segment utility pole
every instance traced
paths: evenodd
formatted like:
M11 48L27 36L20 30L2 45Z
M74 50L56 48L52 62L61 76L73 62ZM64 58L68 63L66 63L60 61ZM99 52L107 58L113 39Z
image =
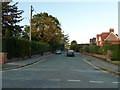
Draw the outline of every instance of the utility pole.
M29 38L30 43L30 47L29 51L30 49L29 54L29 58L31 58L31 37L32 25L32 13L33 9L32 11L32 6L31 4L30 11L30 25Z
M29 37L29 41L31 41L31 36L32 24L32 13L33 9L32 11L32 6L31 4L30 11L30 28Z

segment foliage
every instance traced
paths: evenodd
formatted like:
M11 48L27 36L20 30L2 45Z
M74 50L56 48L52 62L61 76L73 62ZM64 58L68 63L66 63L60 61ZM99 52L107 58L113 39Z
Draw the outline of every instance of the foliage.
M119 60L120 62L120 44L113 44L115 45L111 45L110 49L112 52L112 59L115 60Z
M39 13L41 14L37 14L33 16L32 23L32 40L42 42L48 42L53 48L54 49L60 48L64 44L68 42L68 38L69 36L64 34L62 31L61 27L59 26L61 26L57 18L52 16L53 15L48 15L48 13ZM25 31L23 33L23 37L28 39L29 28L30 28L29 26L25 26Z
M120 44L112 44L106 43L103 45L99 46L93 45L87 46L83 46L82 50L85 52L90 53L98 54L107 55L107 50L111 50L112 54L111 52L111 56L112 60L120 60L120 54L119 50L120 48Z
M18 10L18 7L16 5L19 3L16 3L12 5L11 6L10 2L2 2L2 35L3 37L10 36L20 36L22 29L21 30L22 27L16 24L23 20L22 16L21 15L23 12L23 10Z
M95 45L90 45L89 48L89 52L96 54L98 53L98 47Z
M103 53L104 55L107 54L107 50L111 50L111 45L113 45L107 42L109 41L105 41L105 43L103 45L103 50L104 52Z
M82 47L82 50L85 52L89 53L89 46L86 45Z
M77 45L77 43L74 39L71 43L70 49L75 50L73 51L79 52L80 47L78 43Z
M2 48L3 51L1 52L7 52L9 60L11 58L19 58L27 56L29 56L30 51L32 55L44 53L50 51L51 51L51 47L50 44L46 43L31 41L31 42L26 39L22 38L14 37L3 37L2 40L2 44L3 48L2 46L3 50ZM30 50L30 46L31 46L31 50Z
M71 45L76 44L77 44L76 40L73 40L71 43Z

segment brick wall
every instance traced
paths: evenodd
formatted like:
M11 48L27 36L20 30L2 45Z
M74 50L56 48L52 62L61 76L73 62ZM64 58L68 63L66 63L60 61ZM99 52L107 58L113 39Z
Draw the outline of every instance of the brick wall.
M0 64L4 64L7 60L7 53L0 53Z
M83 52L82 53L86 54L97 57L104 59L107 59L108 58L107 55L102 55L89 53Z

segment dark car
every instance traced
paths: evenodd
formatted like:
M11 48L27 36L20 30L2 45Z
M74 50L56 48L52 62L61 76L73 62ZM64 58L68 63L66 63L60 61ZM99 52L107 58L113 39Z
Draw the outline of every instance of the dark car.
M61 50L57 50L56 49L55 54L61 54L63 52Z
M66 54L68 55L66 56L75 56L74 51L75 50L67 50Z

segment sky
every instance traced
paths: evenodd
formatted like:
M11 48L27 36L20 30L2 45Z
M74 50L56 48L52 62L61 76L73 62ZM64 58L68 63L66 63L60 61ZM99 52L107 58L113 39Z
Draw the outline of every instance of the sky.
M96 34L100 34L103 32L109 32L110 27L111 28L114 28L116 34L118 34L118 2L92 2L88 1L84 2L47 2L42 2L39 1L35 2L19 2L18 4L18 8L23 10L25 12L22 14L22 18L23 16L24 20L20 22L20 25L29 25L30 13L30 6L32 5L34 9L33 14L41 13L45 12L52 16L57 18L61 24L61 27L64 32L64 33L69 35L70 43L72 40L76 40L78 44L85 43L89 43L90 38L96 37Z

